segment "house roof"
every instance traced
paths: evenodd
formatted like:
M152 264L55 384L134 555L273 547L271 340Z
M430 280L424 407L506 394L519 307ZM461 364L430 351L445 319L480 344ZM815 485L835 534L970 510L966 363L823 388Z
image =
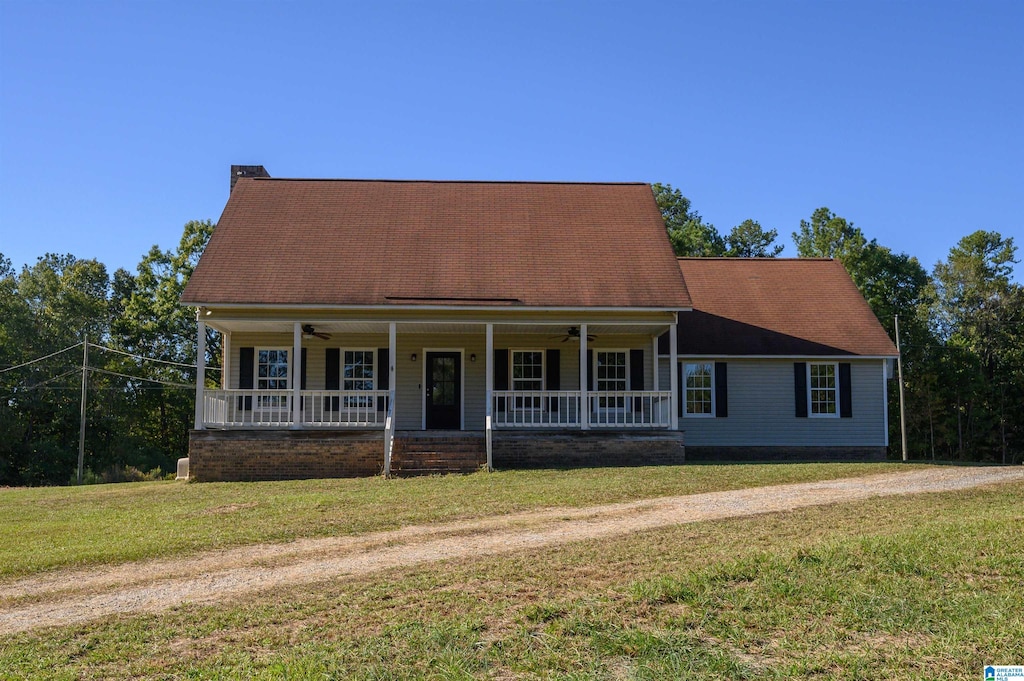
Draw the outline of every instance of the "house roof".
M237 181L208 245L182 295L182 303L198 305L230 304L356 306L403 305L577 307L685 309L691 304L651 190L648 184L342 180L307 180L244 178Z
M678 262L693 302L693 311L680 316L677 347L680 354L699 355L783 355L794 356L839 355L896 356L897 350L841 263L831 259L680 258ZM664 352L669 348L664 340Z

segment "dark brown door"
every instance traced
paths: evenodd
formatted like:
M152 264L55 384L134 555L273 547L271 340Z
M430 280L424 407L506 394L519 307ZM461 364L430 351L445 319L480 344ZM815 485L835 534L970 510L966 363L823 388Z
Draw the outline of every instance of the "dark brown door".
M426 352L426 412L425 417L427 429L458 430L461 426L461 355L457 352Z

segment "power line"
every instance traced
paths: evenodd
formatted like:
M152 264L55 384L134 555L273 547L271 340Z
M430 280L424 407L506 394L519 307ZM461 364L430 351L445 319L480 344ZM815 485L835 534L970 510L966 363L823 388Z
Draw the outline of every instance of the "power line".
M157 362L165 364L189 368L196 369L198 365L192 364L188 364L154 358L139 355L96 344L91 344L89 346L131 357L139 360ZM206 371L217 371L222 370L218 367L213 367L207 366Z
M37 389L39 389L43 386L66 377L72 374L78 373L81 369L77 367L58 375L29 386L20 387L16 389L17 391L0 399L5 401L13 397L21 392Z
M156 379L134 376L97 368L89 367L88 370L93 372L121 377L135 380L146 381L181 388L195 389L195 385L191 385ZM74 371L80 370L79 368Z
M45 360L73 349L82 346L82 341L73 345L45 356L37 358L21 364L2 369L0 373L4 373L27 366Z

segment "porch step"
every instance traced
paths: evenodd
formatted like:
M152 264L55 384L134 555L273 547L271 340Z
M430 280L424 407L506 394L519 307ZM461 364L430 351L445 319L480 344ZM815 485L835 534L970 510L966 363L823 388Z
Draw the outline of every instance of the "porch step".
M392 451L391 468L392 474L398 476L410 476L455 473L469 473L478 470L486 461L486 446L483 434L459 432L427 432L397 433Z

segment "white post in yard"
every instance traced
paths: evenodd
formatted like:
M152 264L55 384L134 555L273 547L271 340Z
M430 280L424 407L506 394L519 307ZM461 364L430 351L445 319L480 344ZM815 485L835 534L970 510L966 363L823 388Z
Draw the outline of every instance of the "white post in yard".
M486 462L488 471L493 471L492 458L492 438L491 438L493 407L493 323L487 323L485 329L485 393L486 397L485 428Z
M197 366L195 412L194 429L199 430L204 429L204 390L206 361L205 357L206 353L206 325L202 318L197 316ZM198 314L203 315L203 310L200 309Z
M670 327L669 334L669 338L670 380L670 389L671 393L670 406L670 426L672 430L679 430L678 410L679 408L677 404L679 392L678 379L679 373L677 363L677 323L675 320Z
M586 323L580 325L580 356L579 360L580 368L580 392L581 396L580 405L580 426L582 430L589 430L589 416L590 412L589 401L589 397L587 389L589 367L587 361L587 340L588 328Z
M294 322L293 331L293 357L290 370L291 374L290 379L293 387L292 408L292 423L291 428L296 429L301 428L302 419L301 398L301 362L302 328L301 322Z
M653 368L652 387L654 391L660 391L659 382L659 372L660 362L658 354L658 336L652 336L652 364Z

